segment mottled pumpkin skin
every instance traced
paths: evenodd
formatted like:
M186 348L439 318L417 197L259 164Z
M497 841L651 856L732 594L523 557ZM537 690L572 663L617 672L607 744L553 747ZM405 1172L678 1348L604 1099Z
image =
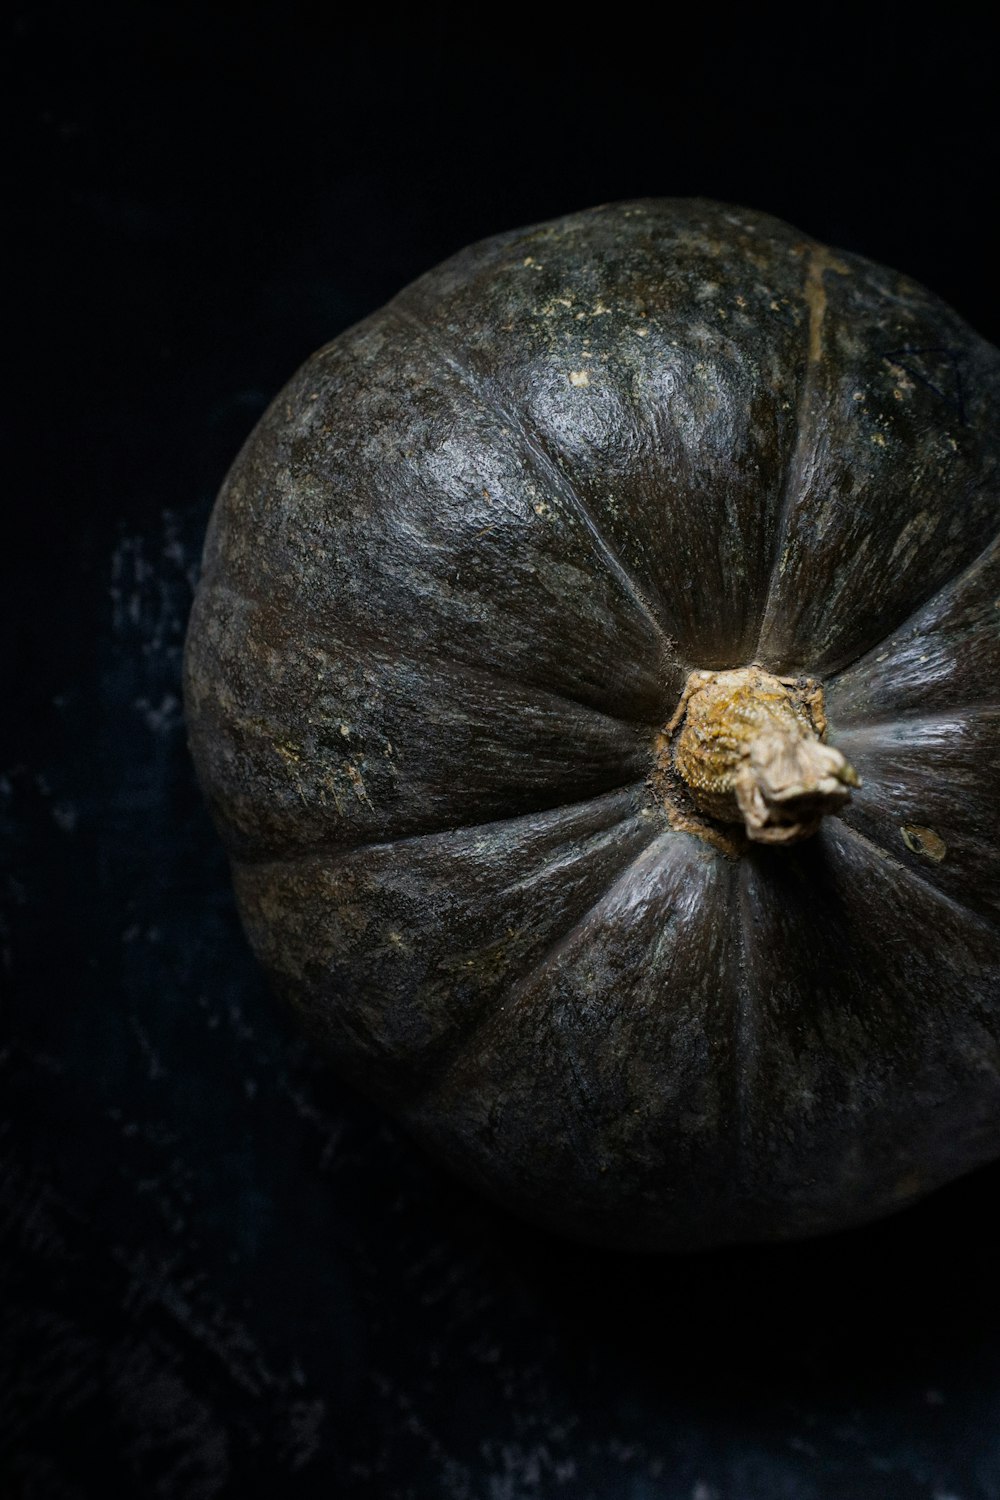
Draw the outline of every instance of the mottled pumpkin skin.
M312 357L271 406L231 469L212 518L186 649L186 704L196 769L229 852L246 932L279 991L303 1013L344 1071L468 1181L538 1222L592 1241L651 1250L811 1234L876 1217L1000 1153L1000 595L999 356L941 302L904 278L750 211L686 200L616 204L490 239L450 259ZM650 779L656 736L674 712L689 671L751 664L823 683L830 736L864 779L849 805L802 844L727 857L695 834L672 829Z

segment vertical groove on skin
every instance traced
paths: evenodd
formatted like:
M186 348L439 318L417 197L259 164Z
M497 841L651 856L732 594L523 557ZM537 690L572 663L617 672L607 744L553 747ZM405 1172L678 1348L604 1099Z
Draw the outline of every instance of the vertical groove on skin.
M641 794L631 789L560 810L399 841L267 866L233 865L238 904L255 951L272 978L338 1056L353 1055L357 1075L401 1106L447 1071L477 1027L505 1006L520 974L532 969L614 885L620 873L656 842L658 829Z
M919 631L921 614L938 609L950 593L960 593L969 578L990 561L990 554L1000 546L1000 534L992 537L961 571L946 579L926 598L920 601L908 615L881 640L867 648L852 660L829 675L827 682L828 690L850 673L864 669L870 659L876 660L880 654L893 652L906 644L900 638L904 632L913 628L915 633ZM841 715L844 722L852 722L848 717Z
M600 897L579 917L567 931L559 935L540 956L528 971L519 978L512 992L513 999L530 987L531 983L558 959L586 924L597 909L632 879L636 866L648 858L659 845L665 851L676 836L672 829L657 833L617 875Z
M553 1222L552 1208L562 1201L586 1238L649 1249L650 1221L662 1229L665 1201L690 1194L706 1238L723 1234L733 1193L731 1109L735 1013L731 998L737 942L733 904L735 869L690 837L669 832L655 839L525 970L470 1048L441 1078L439 1089L419 1100L410 1125L475 1183L492 1182L539 1223ZM721 908L730 919L717 924L706 914Z
M526 420L522 417L519 422L528 450L562 488L569 502L583 524L604 561L623 589L636 604L651 626L659 641L665 657L674 666L679 665L674 642L657 619L654 609L601 530L590 509L555 458L550 453L544 438L537 430L529 430Z
M754 659L763 662L768 638L774 628L779 580L789 521L797 494L801 492L803 475L808 465L814 444L815 421L813 403L817 372L822 353L822 335L827 303L824 274L833 265L833 258L825 247L814 244L809 253L803 291L808 309L806 364L799 392L796 420L796 443L788 466L776 528L773 564L766 592L758 641Z
M509 407L500 396L493 381L472 367L418 315L397 299L391 306L393 312L416 330L424 341L431 345L450 370L480 399L487 398L491 407L519 434L525 450L546 482L556 490L582 523L609 570L649 623L661 645L666 660L677 666L675 644L658 619L653 608L601 530L573 482L550 452L543 436L527 422L525 416Z
M638 865L649 857L652 850L660 843L667 847L675 836L672 830L663 831L661 827L651 831L651 837L582 914L577 917L567 929L556 936L533 962L528 970L519 976L510 989L496 997L494 1004L479 1012L472 1025L462 1031L427 1077L422 1079L414 1096L407 1101L407 1110L412 1113L418 1111L428 1096L436 1093L445 1087L451 1074L469 1057L482 1034L496 1017L498 1009L514 1009L530 989L533 981L558 959L593 915L621 886L629 881Z

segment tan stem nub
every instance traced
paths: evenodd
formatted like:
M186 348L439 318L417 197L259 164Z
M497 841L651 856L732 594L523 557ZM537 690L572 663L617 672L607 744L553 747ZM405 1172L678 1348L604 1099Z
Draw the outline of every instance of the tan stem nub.
M750 838L761 842L788 843L814 833L822 816L847 802L851 787L858 785L858 776L839 751L816 740L766 732L751 742L748 756L743 760L735 774L736 800Z
M841 752L823 742L826 726L821 686L810 678L779 678L756 666L729 671L692 673L666 734L673 734L673 763L699 811L720 823L742 823L751 841L786 845L815 833L823 815L843 806L860 780Z

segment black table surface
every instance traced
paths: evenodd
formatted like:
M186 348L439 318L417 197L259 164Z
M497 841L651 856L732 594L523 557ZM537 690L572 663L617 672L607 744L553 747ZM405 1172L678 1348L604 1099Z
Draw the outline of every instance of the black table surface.
M530 1230L457 1186L316 1057L268 993L238 928L223 854L199 798L185 744L179 678L182 642L208 511L226 467L269 399L303 358L446 254L483 235L610 199L698 193L773 211L822 239L907 270L1000 342L995 192L1000 152L989 36L966 20L955 27L815 12L816 33L760 14L732 28L708 13L648 34L640 13L544 25L534 12L340 16L329 8L23 7L8 24L16 273L9 276L0 764L2 1051L0 1055L0 1495L52 1500L103 1497L377 1496L393 1500L605 1500L991 1500L1000 1495L1000 1304L994 1207L1000 1172L988 1168L874 1228L799 1245L640 1259L580 1248Z

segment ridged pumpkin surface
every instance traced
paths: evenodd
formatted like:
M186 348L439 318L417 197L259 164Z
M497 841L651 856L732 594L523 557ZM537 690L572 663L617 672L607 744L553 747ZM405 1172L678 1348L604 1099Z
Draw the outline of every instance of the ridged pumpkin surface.
M776 219L697 200L615 204L485 241L452 258L312 357L277 398L238 457L215 507L186 646L186 706L198 774L229 852L246 931L278 989L302 1011L347 1074L467 1179L537 1221L597 1242L652 1249L808 1234L869 1219L1000 1153L1000 404L1000 356L929 292L856 256L826 250ZM828 736L862 778L850 801L794 847L723 849L671 813L653 770L690 673L749 666L822 685Z

